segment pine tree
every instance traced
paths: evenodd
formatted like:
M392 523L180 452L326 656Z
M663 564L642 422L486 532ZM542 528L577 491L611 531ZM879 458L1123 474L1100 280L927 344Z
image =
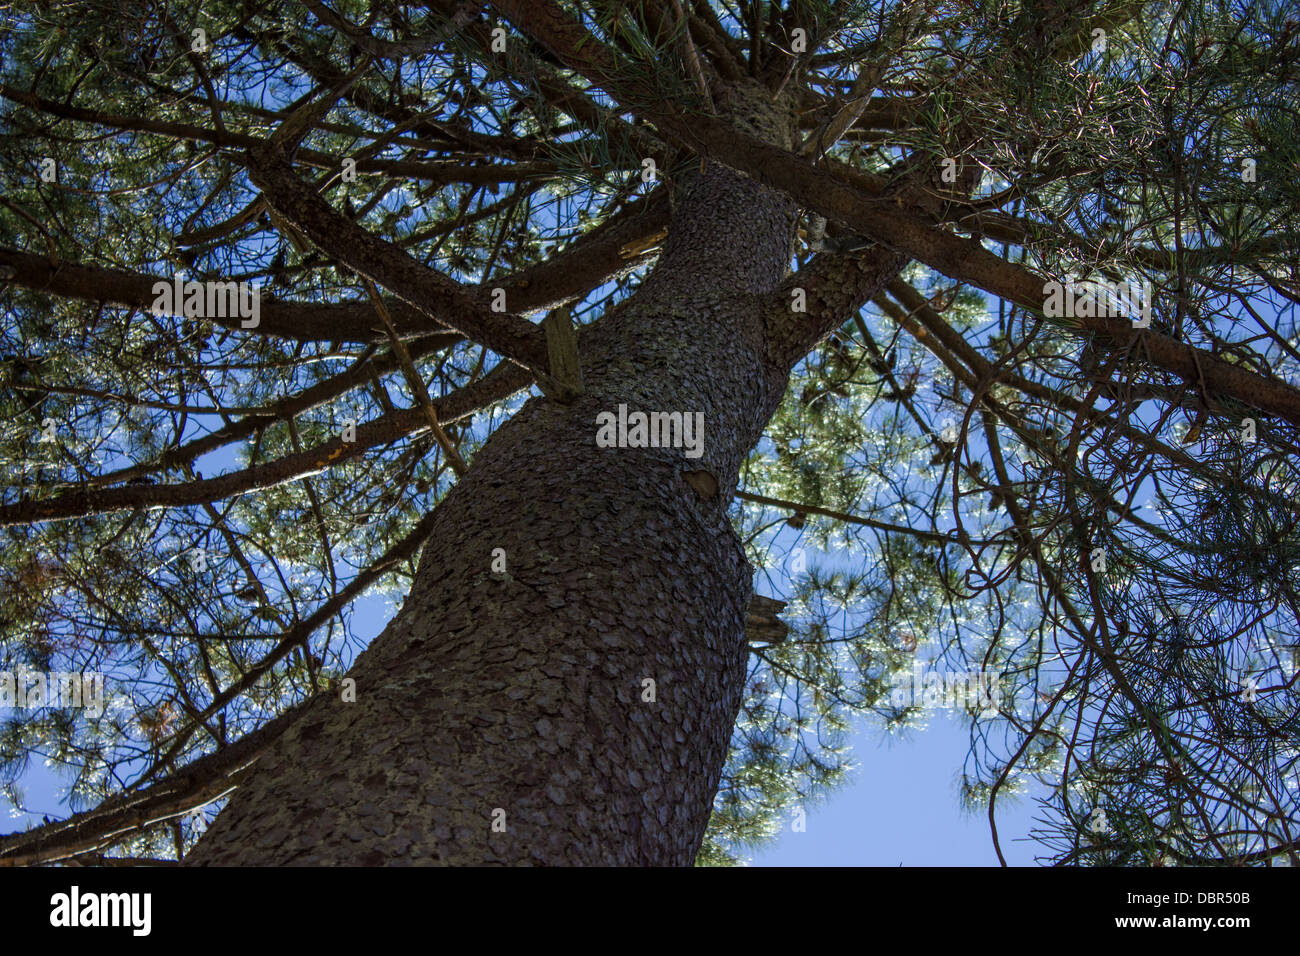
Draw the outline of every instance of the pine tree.
M962 796L995 820L999 799L1046 783L1040 840L1049 863L1124 865L1297 862L1300 435L1300 112L1297 23L1286 4L1112 0L833 2L829 0L495 0L142 3L11 3L0 36L0 270L5 310L0 330L0 699L0 778L14 803L38 755L69 776L71 817L0 838L0 862L182 859L190 864L712 864L733 862L845 777L853 721L914 728L938 705L964 708L972 731ZM31 674L104 674L103 708L32 694ZM919 694L918 673L986 679L995 696L928 682ZM388 600L391 620L371 638L357 609Z

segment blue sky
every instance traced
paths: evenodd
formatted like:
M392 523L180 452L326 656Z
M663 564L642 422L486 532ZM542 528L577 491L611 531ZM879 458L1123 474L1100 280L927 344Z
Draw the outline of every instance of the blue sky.
M848 783L808 813L805 832L794 832L788 820L775 843L752 854L752 866L998 866L985 814L967 815L960 810L956 783L968 745L967 731L956 721L940 713L925 730L910 732L906 739L890 738L862 721L855 731L853 749L856 766ZM1013 801L999 799L998 829L1002 852L1011 866L1032 865L1036 847L1027 841L1036 805L1026 797Z

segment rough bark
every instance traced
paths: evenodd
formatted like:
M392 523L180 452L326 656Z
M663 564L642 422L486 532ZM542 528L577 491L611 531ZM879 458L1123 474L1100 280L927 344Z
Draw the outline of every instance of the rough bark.
M726 514L744 457L759 437L785 389L787 369L769 358L760 303L784 280L791 254L795 208L786 196L715 164L685 183L659 263L641 291L582 339L583 394L569 405L535 398L493 436L439 508L411 591L399 615L358 659L348 676L356 681L357 701L321 698L263 758L189 858L189 864L691 864L704 834L742 693L752 572ZM599 448L595 443L596 416L623 403L630 411L704 413L704 456L691 460L678 448ZM788 145L791 116L773 107L765 90L739 93L719 106L763 138ZM495 548L505 551L506 573L492 572ZM646 700L647 679L654 681L654 701Z

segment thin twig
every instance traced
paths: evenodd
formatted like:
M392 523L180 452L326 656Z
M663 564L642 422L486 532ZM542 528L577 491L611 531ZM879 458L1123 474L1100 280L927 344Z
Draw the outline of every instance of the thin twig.
M364 285L389 335L393 350L404 375L428 421L432 432L458 478L463 477L468 469L465 462L453 445L440 424L436 411L425 385L416 370L407 349L398 335L389 313L373 283L367 278L362 278Z
M684 58L704 100L712 113L716 114L716 108L711 97L707 83L703 74L700 61L690 35L688 21L678 0L669 0L681 31L685 54Z

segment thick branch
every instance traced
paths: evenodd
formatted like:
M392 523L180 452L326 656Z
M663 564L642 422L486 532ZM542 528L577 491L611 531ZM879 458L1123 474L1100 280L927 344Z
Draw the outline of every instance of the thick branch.
M289 420L293 417L372 381L377 377L397 369L397 357L390 352L355 364L347 370L270 404L257 414L248 414L216 430L178 446L164 450L154 460L133 465L88 479L93 487L104 487L193 462L202 455L248 436L276 422ZM449 336L455 343L463 339L451 333L440 333L412 340L408 350L413 358L420 358L445 347L444 337Z
M265 141L256 136L232 131L218 131L197 125L100 112L47 100L16 88L0 85L0 95L52 116L76 120L125 131L152 133L181 141L206 142L228 149L254 149ZM480 185L520 181L555 172L555 165L548 162L472 165L456 160L441 162L423 162L362 157L357 159L356 170L363 174L373 173L437 184L462 183ZM300 147L295 158L308 165L325 170L337 170L340 160L338 156Z
M492 287L504 288L512 308L522 313L551 307L575 298L643 264L651 255L643 254L626 259L620 251L658 233L667 225L670 211L666 193L657 192L643 202L632 204L599 226L576 239L562 253L481 287L477 295L489 295ZM0 246L0 279L25 288L125 308L149 310L154 302L153 283L172 279L65 260L53 266L47 257ZM215 324L241 332L307 341L370 342L384 338L370 303L362 300L330 304L282 301L264 297L260 304L260 322L256 328L243 328L239 317L209 319ZM383 300L398 331L404 338L427 333L441 334L439 348L449 348L463 338L400 299L388 297Z
M646 107L636 87L616 80L615 58L551 0L496 0L493 4L567 63L627 105L635 103L642 114L695 151L785 192L805 206L903 255L909 256L944 274L1040 314L1045 300L1043 278L986 250L980 241L963 239L864 190L860 175L840 164L832 164L833 173L787 151L763 142L709 115L682 115L672 103ZM1150 329L1135 329L1121 318L1094 317L1075 319L1071 333L1098 332L1115 339L1122 349L1137 340L1154 365L1189 382L1300 425L1300 390L1280 380L1264 377Z
M94 809L20 833L0 837L0 867L40 865L107 848L131 833L200 808L230 791L247 775L253 762L305 709L301 706L284 714L222 749L200 758L168 777L143 790L111 797Z
M156 297L152 289L156 282L172 282L171 277L161 277L68 261L52 266L46 257L0 246L0 277L21 287L66 297L84 299L112 306L149 311ZM376 324L372 305L363 301L328 304L280 301L263 296L259 305L259 325L244 329L240 316L204 318L219 326L251 334L275 336L303 341L371 342L381 336L372 329ZM447 348L461 339L458 335L444 331L426 315L401 301L389 300L395 324L406 335L441 331Z
M881 246L876 246L860 254L820 253L803 268L791 276L764 302L764 318L770 359L781 368L789 368L881 291L909 261L908 257ZM796 296L801 289L804 312L795 312Z
M299 479L360 456L370 448L387 444L428 426L424 410L417 408L394 412L357 428L354 442L345 442L340 438L273 461L214 477L179 484L122 486L106 489L79 488L48 499L0 505L0 527L72 519L127 509L189 506L236 496ZM509 396L532 382L528 371L504 363L480 380L433 402L440 421L449 422L469 415L488 404Z
M249 152L249 175L274 209L333 258L388 289L414 307L425 312L474 341L534 371L546 371L546 353L544 336L540 329L511 312L493 313L474 292L411 257L403 249L378 237L333 209L315 190L297 177L287 156L275 147L264 146Z

